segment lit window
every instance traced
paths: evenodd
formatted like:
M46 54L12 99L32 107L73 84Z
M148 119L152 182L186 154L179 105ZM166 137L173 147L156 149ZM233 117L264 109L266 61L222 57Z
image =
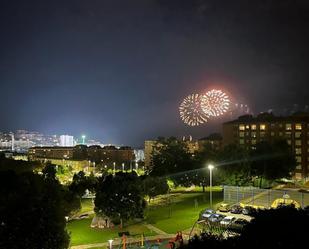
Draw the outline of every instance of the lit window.
M301 140L296 140L295 143L296 146L301 146Z
M286 124L286 130L291 130L292 129L292 125L290 124Z
M301 136L301 132L295 132L295 138L300 138Z
M296 156L296 159L297 163L301 163L301 157L300 156Z
M271 132L271 136L275 136L275 132Z
M244 139L240 139L239 142L242 146L244 143Z
M296 124L295 125L295 129L298 130L302 130L302 124L298 123Z
M296 169L301 170L302 168L301 164L298 164L296 167Z
M264 124L260 124L260 130L266 130L266 125Z
M287 140L288 145L291 145L291 140Z
M244 134L246 133L242 132L239 132L239 137L244 137Z
M256 137L256 132L251 132L251 137L255 137L254 138Z
M245 128L248 129L251 127L248 125L247 124Z
M285 137L290 138L291 136L291 132L285 132Z
M245 125L239 125L239 130L244 131L245 129Z
M254 124L252 124L251 127L252 130L256 130L256 125Z
M260 132L260 137L265 137L265 134L267 133L263 132Z
M279 132L279 136L283 137L281 136L283 136L283 132Z
M252 144L256 144L256 140L254 139L252 139Z
M301 153L301 148L295 148L295 153L296 155L300 155Z

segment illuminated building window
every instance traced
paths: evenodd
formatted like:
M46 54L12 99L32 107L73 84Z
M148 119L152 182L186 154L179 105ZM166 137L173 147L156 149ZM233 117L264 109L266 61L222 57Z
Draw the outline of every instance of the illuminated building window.
M254 124L252 124L251 127L252 130L256 130L256 125Z
M297 169L301 170L302 168L301 164L299 164L296 166L296 170Z
M291 140L287 140L288 145L291 145Z
M291 132L285 132L285 136L286 138L290 138L291 136Z
M300 155L301 153L301 148L295 148L295 153L296 155Z
M239 137L244 137L244 134L246 133L242 132L239 132Z
M239 142L242 146L244 143L244 139L240 139Z
M295 132L295 138L300 138L301 136L301 132Z
M296 156L296 161L297 163L301 163L301 157L300 156Z
M245 128L248 129L251 127L248 125L246 125Z
M256 132L251 132L251 137L255 137L254 138L256 137Z
M301 146L301 140L295 140L295 145L297 146Z
M300 173L295 173L295 178L297 179L301 179L302 178L302 174Z
M271 132L271 136L275 136L275 132Z
M252 139L252 144L256 144L256 140L254 139Z
M298 123L296 124L295 125L295 129L298 130L302 130L302 124Z
M290 124L286 124L286 130L291 130L292 129L292 125Z
M279 132L279 136L283 137L281 136L283 136L283 132Z
M260 137L265 137L265 134L267 133L263 132L260 132Z
M245 125L239 125L239 130L244 131L245 129Z
M266 125L264 124L260 124L260 130L266 130Z

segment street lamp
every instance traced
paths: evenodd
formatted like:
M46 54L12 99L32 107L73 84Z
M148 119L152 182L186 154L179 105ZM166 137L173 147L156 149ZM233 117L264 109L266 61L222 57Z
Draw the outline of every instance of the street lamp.
M116 163L114 161L113 163L113 173L115 176L115 167Z
M124 168L125 164L123 162L122 164L122 171L124 171Z
M214 166L210 164L209 163L208 167L210 174L210 207L212 210L212 171L214 168Z
M108 239L109 245L109 249L112 249L112 245L113 241L111 238L109 241Z

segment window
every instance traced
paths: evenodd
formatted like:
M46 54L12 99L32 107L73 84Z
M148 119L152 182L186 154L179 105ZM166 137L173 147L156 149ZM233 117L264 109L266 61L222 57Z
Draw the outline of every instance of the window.
M287 138L291 138L291 132L285 132L285 137Z
M256 130L256 125L254 124L251 125L251 130Z
M256 143L256 139L252 139L251 143L255 145Z
M282 137L283 136L283 132L279 132L279 136Z
M239 130L244 131L245 129L245 125L241 124L240 126L239 124Z
M296 161L297 163L301 163L301 157L300 156L296 156Z
M296 167L296 169L301 170L302 168L301 164L298 164Z
M251 127L248 125L246 125L245 128L248 129Z
M256 132L251 132L251 137L255 137L254 138L256 137Z
M301 148L295 148L295 153L296 155L300 155L301 153Z
M295 140L295 145L297 146L301 146L301 140Z
M244 137L244 134L246 133L242 132L239 132L239 137Z
M291 145L291 140L287 140L288 145Z
M265 137L265 134L267 133L263 132L260 132L260 137Z
M290 124L286 124L286 130L291 130L292 129L292 125Z
M244 143L244 139L240 139L239 142L240 145L243 145Z
M302 124L298 123L296 123L295 126L295 130L302 130Z
M260 124L260 130L266 130L266 125L264 124Z
M271 136L275 136L275 132L271 132Z
M301 136L301 132L295 132L295 138L300 138Z
M275 123L271 123L271 128L274 129L275 127Z

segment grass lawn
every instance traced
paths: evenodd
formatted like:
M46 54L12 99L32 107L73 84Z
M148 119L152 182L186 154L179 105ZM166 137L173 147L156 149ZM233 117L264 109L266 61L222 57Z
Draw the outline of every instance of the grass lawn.
M209 192L204 193L195 191L193 192L186 192L180 193L171 198L171 202L170 206L166 205L156 205L158 204L150 205L146 212L147 222L168 233L175 233L178 231L182 231L191 228L194 223L198 218L200 211L204 209L209 207ZM213 189L213 206L222 201L223 197L222 192L217 189ZM198 203L198 207L195 209L195 198Z
M142 224L137 224L125 226L122 230L118 228L108 229L101 229L91 228L90 226L93 216L89 217L91 218L70 221L67 226L68 231L71 235L71 245L76 245L87 244L107 242L110 239L118 237L118 232L123 231L129 231L130 235L134 236L138 236L143 233L147 236L157 235Z
M209 193L207 188L205 194L198 188L194 189L177 189L171 192L170 203L168 206L169 200L166 195L154 199L145 211L145 221L167 233L175 234L178 231L183 231L191 228L194 223L198 218L200 211L208 207L209 207ZM118 232L121 231L118 227L113 229L96 229L90 227L93 215L91 217L86 219L69 221L67 228L71 235L71 245L76 245L98 243L106 242L110 239L118 237ZM132 235L140 236L143 232L147 236L156 235L156 233L150 230L142 224L135 224L124 227L122 231L127 231ZM220 188L213 188L213 205L215 206L217 203L222 202L223 196ZM92 199L82 199L82 212L85 212L93 210ZM198 208L195 207L195 199L198 203Z
M91 211L93 211L94 207L94 204L92 203L92 199L90 198L85 199L87 198L81 200L81 211L80 209L79 213L83 213Z

